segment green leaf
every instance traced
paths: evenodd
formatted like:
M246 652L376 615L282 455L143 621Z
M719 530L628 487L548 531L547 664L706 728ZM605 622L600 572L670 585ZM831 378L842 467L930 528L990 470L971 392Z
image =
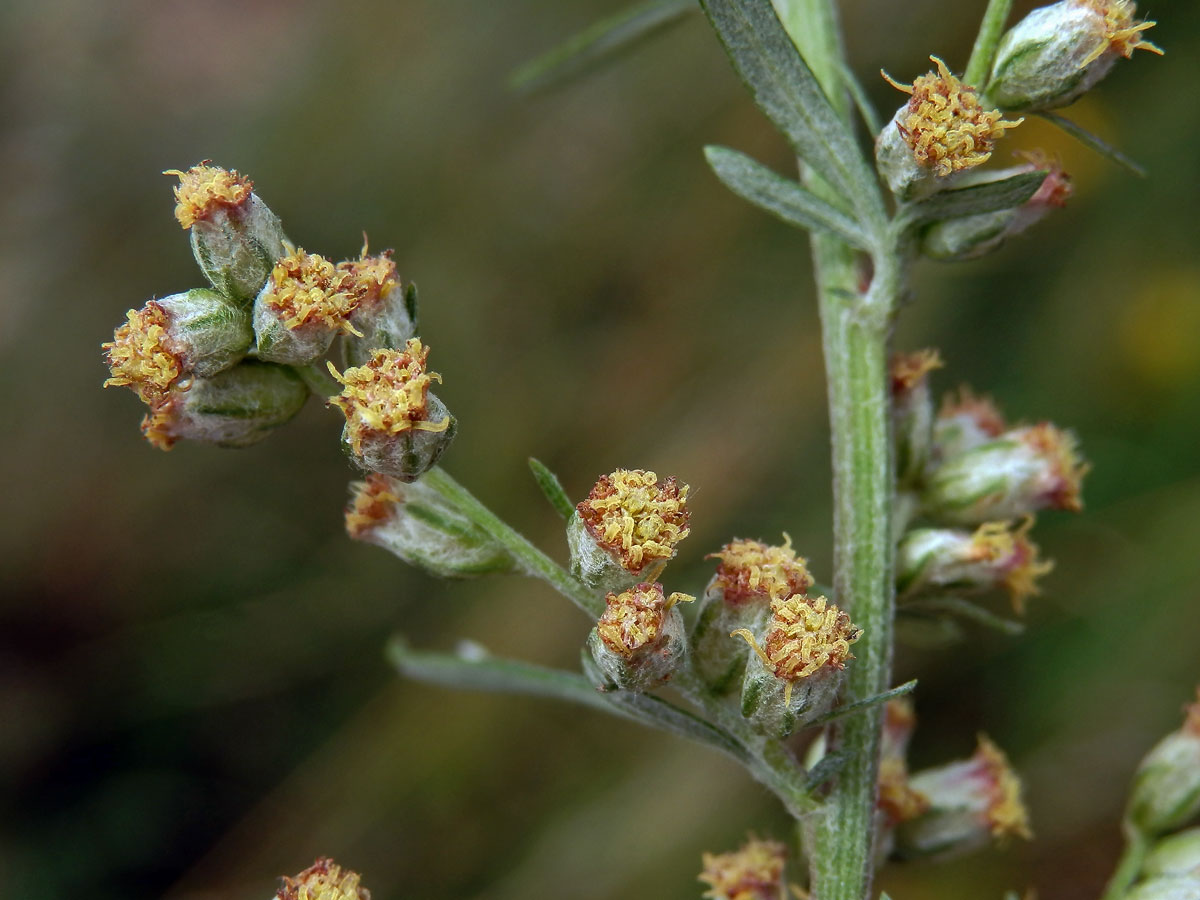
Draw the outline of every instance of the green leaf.
M530 91L568 79L612 57L661 30L682 20L683 16L696 8L695 0L652 0L629 8L597 22L545 53L522 65L509 76L509 87L514 90Z
M780 22L769 0L701 0L701 5L713 25L734 66L751 91L757 104L787 137L798 155L859 212L859 218L880 231L885 218L882 198L873 168L868 166L851 132L839 117Z
M920 613L947 614L1002 633L1015 636L1024 632L1025 627L1023 623L999 616L981 606L964 599L952 596L923 598L905 603L901 611L912 611Z
M1017 207L1028 201L1037 191L1044 181L1048 173L1044 171L1023 172L1007 178L962 188L941 191L922 201L905 207L897 218L905 226L1004 210Z
M850 755L843 752L829 752L818 761L808 773L804 789L811 794L817 791L822 785L836 777L850 760Z
M536 483L550 503L563 519L570 519L575 510L575 506L566 493L559 480L553 472L536 458L530 457L528 462Z
M709 746L722 752L744 765L751 766L752 758L745 748L730 734L701 718L654 695L629 691L615 690L601 695L610 703L615 710L636 721Z
M817 230L832 232L860 249L869 249L870 243L868 236L850 215L819 197L797 182L784 178L746 155L727 148L710 146L705 148L706 158L718 178L737 195L792 225Z
M1143 178L1147 176L1147 170L1135 161L1103 140L1072 121L1055 113L1040 111L1035 114L1054 124L1086 146L1135 175Z
M913 691L918 683L915 678L903 684L889 690L855 702L843 705L818 718L806 723L804 727L811 727L823 725L846 716L883 703L891 699L905 695Z

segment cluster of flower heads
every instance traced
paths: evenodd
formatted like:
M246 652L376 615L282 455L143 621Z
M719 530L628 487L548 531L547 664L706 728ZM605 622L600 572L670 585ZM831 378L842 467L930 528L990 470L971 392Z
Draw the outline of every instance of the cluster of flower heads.
M340 866L330 858L319 858L313 865L292 877L283 877L281 886L275 896L275 900L370 900L370 892L360 884L362 878L358 873Z
M428 387L440 377L424 370L428 350L415 336L415 291L403 289L389 251L370 256L365 245L359 258L336 263L290 244L274 214L258 196L249 177L205 163L183 170L169 170L179 181L174 190L176 220L188 232L197 263L211 285L151 301L129 313L104 348L111 375L104 385L129 387L149 408L141 427L149 443L166 450L182 438L240 447L260 441L297 414L322 376L314 370L339 339L348 368L341 375L328 363L343 391L328 400L347 416L343 443L360 468L410 481L432 466L454 434L454 420Z

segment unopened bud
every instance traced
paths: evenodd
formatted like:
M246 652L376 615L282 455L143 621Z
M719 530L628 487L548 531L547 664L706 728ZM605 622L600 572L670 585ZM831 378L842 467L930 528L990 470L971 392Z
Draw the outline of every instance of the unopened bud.
M1006 241L1030 228L1055 209L1064 207L1072 192L1071 181L1059 163L1043 156L1030 154L1031 162L1027 165L994 172L995 181L1033 171L1047 171L1046 177L1034 195L1021 206L1011 209L962 217L935 223L922 236L921 249L927 256L945 261L974 259L997 249Z
M1142 868L1144 876L1165 876L1186 875L1200 879L1200 827L1193 827L1169 836L1156 843L1145 858Z
M985 737L980 735L978 749L971 759L916 773L910 779L911 788L925 797L929 805L925 813L900 825L896 833L896 852L903 857L940 855L966 851L994 839L1016 836L1031 839L1027 813L1021 798L1021 784L1002 751Z
M662 684L669 679L686 654L686 644L683 619L675 604L693 601L694 597L676 592L666 597L660 584L641 583L626 591L608 594L605 599L606 608L588 639L588 647L600 671L617 687L628 690L647 690Z
M377 349L401 349L416 333L416 294L414 286L403 289L390 251L369 257L365 244L360 259L339 263L336 270L346 278L346 289L358 297L357 305L348 318L356 334L348 334L344 344L346 365L359 366L366 364Z
M813 583L804 559L796 556L789 537L785 532L783 545L769 545L755 540L734 540L706 558L717 558L720 563L700 602L700 608L692 634L692 657L697 672L715 693L724 693L737 685L742 678L749 647L742 641L729 639L731 632L742 628L758 634L764 628L770 615L770 599L806 593Z
M1200 900L1200 877L1185 875L1175 875L1171 876L1160 876L1141 881L1122 895L1122 900Z
M345 515L346 530L350 537L388 550L407 563L440 577L457 578L514 572L517 564L506 549L421 480L407 483L373 472L364 482L351 483L352 501Z
M233 299L244 302L253 299L265 283L275 261L284 254L285 236L278 218L254 192L252 181L236 172L201 163L185 171L167 170L164 174L177 176L181 182L174 189L176 204L175 215L181 226L190 231L193 251L200 268L215 288Z
M1062 0L1034 10L1006 33L999 43L986 93L988 101L1007 109L1050 109L1068 105L1102 79L1119 57L1130 58L1136 48L1162 55L1162 50L1141 36L1156 23L1135 20L1136 4L1130 0Z
M781 900L786 894L784 874L787 853L784 845L778 842L761 840L751 835L747 842L735 852L720 854L703 853L702 858L702 872L697 878L710 887L702 896L711 900Z
M361 875L351 870L342 868L329 858L320 858L312 866L293 877L284 877L282 886L276 894L276 900L370 900L370 892L360 885Z
M1053 562L1038 560L1038 547L1027 537L1034 520L1028 518L1014 528L1012 522L992 522L981 525L973 533L955 529L920 528L907 532L897 548L896 564L898 603L925 594L950 593L982 593L997 587L1008 591L1015 610L1022 614L1026 598L1039 593L1035 580L1053 568Z
M298 366L309 364L324 355L339 332L358 333L349 320L361 300L361 291L353 290L350 278L326 258L297 248L277 260L254 303L254 329L257 336L259 357L265 360Z
M342 443L353 461L364 470L383 473L405 481L412 481L433 466L454 437L457 424L444 405L429 389L431 382L441 380L440 375L424 370L429 349L414 337L408 341L403 351L378 349L364 366L350 368L339 374L330 362L329 370L343 386L342 394L329 398L328 403L341 409L346 418Z
M747 662L742 694L742 715L749 719L759 732L771 736L786 736L806 722L828 711L836 695L846 661L853 659L849 646L861 637L861 630L854 626L848 615L824 597L812 598L794 595L772 599L770 605L772 616L760 643L750 629L740 629L731 634L745 640L755 653Z
M579 503L568 524L567 534L573 574L588 586L601 590L619 592L637 583L655 581L676 552L675 546L689 534L689 513L686 502L689 487L672 477L660 481L654 471L618 469L609 475L602 476L585 499Z
M925 511L931 518L954 523L973 524L1002 519L1016 519L1045 508L1075 511L1081 510L1080 485L1088 467L1077 457L1074 436L1047 423L1010 430L998 439L946 460L930 472L923 501Z
M932 439L933 403L929 385L928 373L945 365L936 350L928 349L908 354L895 354L890 361L890 373L893 416L893 432L895 437L898 483L911 484L919 479L928 461Z
M1135 775L1126 817L1135 827L1149 834L1159 834L1178 829L1200 815L1200 689L1198 700L1188 708L1183 726L1159 742L1142 761Z
M158 449L169 450L178 439L185 439L213 443L225 447L245 447L259 442L298 413L308 396L308 389L298 375L290 368L252 360L246 360L209 378L192 377L186 386L175 387L150 403L151 411L144 417L141 427L145 438Z
M883 74L894 87L911 95L910 101L899 109L877 138L876 155L878 169L891 190L902 201L916 200L949 186L950 176L986 162L991 156L995 142L1022 120L1006 121L998 110L988 110L981 105L976 89L957 79L938 57L930 57L938 69L916 78L911 86L900 84Z
M946 394L933 425L933 444L930 461L937 464L999 438L1008 428L1004 418L990 398L975 396L967 386L962 386L956 394Z
M103 344L111 374L104 386L129 386L148 404L161 397L189 375L210 376L230 367L243 358L253 342L253 333L247 311L217 292L206 289L194 289L146 303L140 310L129 310L126 323L116 329L113 341Z

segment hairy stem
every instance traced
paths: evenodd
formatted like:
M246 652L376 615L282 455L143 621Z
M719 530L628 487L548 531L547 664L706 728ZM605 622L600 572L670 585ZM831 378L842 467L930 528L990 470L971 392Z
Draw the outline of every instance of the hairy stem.
M1012 7L1012 0L989 0L987 8L968 63L962 79L969 85L975 86L982 91L989 76L996 52Z
M1150 840L1144 832L1126 823L1126 844L1116 869L1107 886L1101 900L1120 900L1140 873L1147 853L1150 848Z

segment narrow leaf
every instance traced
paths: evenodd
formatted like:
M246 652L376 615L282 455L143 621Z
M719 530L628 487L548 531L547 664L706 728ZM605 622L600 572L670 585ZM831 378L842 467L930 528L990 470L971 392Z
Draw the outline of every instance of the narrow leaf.
M745 765L751 765L752 758L744 747L731 735L701 718L654 695L649 694L618 690L601 695L618 711L630 718L642 723L709 746L722 752Z
M1117 149L1069 119L1054 113L1042 111L1035 114L1054 124L1086 146L1135 175L1142 178L1147 177L1147 170L1135 161Z
M889 690L855 702L843 705L818 718L806 723L805 727L819 726L846 716L880 704L897 697L905 695L913 691L918 684L917 680L913 679L895 688Z
M652 0L634 6L597 22L545 53L519 67L509 77L509 87L514 90L529 91L563 81L611 58L661 30L682 20L683 16L696 8L695 0Z
M958 597L936 597L917 600L906 603L904 608L926 613L937 613L953 615L970 622L1010 635L1020 635L1025 629L1024 624L997 615L979 605Z
M905 207L899 218L907 225L1000 211L1017 207L1028 201L1043 183L1048 173L1044 171L1022 173L1003 179L963 188L942 191L922 201Z
M563 488L559 480L553 472L536 458L530 457L528 462L536 483L550 503L563 519L570 519L576 508Z
M850 755L844 752L830 752L821 758L808 773L805 788L807 792L811 794L815 792L825 783L835 778L850 760Z
M734 66L751 91L757 104L787 137L798 155L843 197L847 198L867 221L880 224L884 218L882 199L873 169L869 168L854 138L833 107L783 27L771 3L764 0L701 0L701 5L713 25Z
M832 232L860 249L869 249L870 242L864 231L848 214L822 199L797 182L785 178L740 152L720 147L710 146L705 148L706 158L718 178L737 195L792 225L817 230Z

